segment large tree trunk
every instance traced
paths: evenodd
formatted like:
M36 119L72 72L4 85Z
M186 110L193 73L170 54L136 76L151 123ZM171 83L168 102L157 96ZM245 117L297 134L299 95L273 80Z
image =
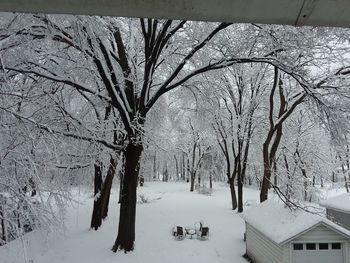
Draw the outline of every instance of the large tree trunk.
M141 155L143 149L142 144L135 145L131 143L126 147L125 154L125 171L124 171L122 192L120 206L120 213L119 220L118 235L114 244L112 251L116 252L118 250L124 250L125 252L133 250L134 247L135 235L136 203L136 199L137 185L139 170L139 163Z
M95 164L94 165L94 203L92 216L91 223L90 227L95 229L96 230L100 227L102 223L101 210L101 200L102 180L102 170L101 163L99 162Z
M232 209L233 210L235 210L237 207L237 201L235 187L234 182L234 178L230 178L229 181L230 189L231 193Z

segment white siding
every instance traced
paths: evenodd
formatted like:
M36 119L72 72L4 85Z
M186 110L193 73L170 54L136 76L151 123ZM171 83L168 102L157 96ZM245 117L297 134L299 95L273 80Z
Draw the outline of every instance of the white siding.
M252 258L256 263L283 263L283 255L282 248L264 235L262 234L247 223L246 224L246 242L247 252L248 256Z
M283 245L282 249L283 253L283 263L290 263L291 261L291 248L290 243L286 243L288 244Z
M293 242L301 241L320 242L340 241L344 241L348 240L343 236L323 225L320 225L315 228L294 239Z

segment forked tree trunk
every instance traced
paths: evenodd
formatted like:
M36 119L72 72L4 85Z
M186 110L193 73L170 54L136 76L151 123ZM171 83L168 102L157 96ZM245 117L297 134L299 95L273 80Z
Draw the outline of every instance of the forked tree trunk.
M122 192L120 206L120 213L119 220L118 235L114 244L112 251L116 252L118 250L124 250L125 252L132 251L134 247L135 235L136 204L137 193L137 185L139 170L139 163L142 151L143 148L141 144L135 145L131 143L126 147L125 154L125 171L124 171Z
M108 214L108 211L110 196L111 189L116 167L116 160L111 156L109 168L107 172L104 182L102 178L102 173L101 164L95 164L95 179L94 200L94 204L92 216L91 223L90 227L96 230L102 225L102 220L106 218Z
M102 170L101 163L98 163L94 164L94 203L93 210L90 227L96 230L100 227L102 222L101 211L101 198L100 198L102 187Z

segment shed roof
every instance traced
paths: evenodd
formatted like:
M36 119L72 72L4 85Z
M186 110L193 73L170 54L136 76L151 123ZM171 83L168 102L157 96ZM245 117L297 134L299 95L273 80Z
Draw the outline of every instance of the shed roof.
M330 208L347 213L350 213L350 193L346 193L328 199L321 202L320 203L321 206L328 208Z
M245 211L241 216L247 223L276 243L282 245L321 224L350 239L350 232L342 227L321 216L306 212L300 209L292 211L281 203L269 200L260 204Z

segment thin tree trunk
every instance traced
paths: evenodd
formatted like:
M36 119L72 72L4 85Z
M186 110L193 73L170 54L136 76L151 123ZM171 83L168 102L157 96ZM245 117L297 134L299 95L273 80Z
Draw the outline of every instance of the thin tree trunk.
M190 185L190 192L193 192L194 191L194 187L195 177L193 173L194 172L191 172Z
M5 223L5 218L6 220L4 213L5 209L3 207L1 203L0 206L0 216L1 224L2 234L1 238L4 244L5 243L7 242L7 236L6 231L7 231Z
M143 149L142 145L134 145L130 143L126 148L125 153L125 168L122 185L123 184L121 200L120 205L120 213L119 220L118 235L112 249L115 252L120 249L126 252L133 250L134 246L135 236L135 230L137 191L137 183L139 171L139 163L141 155Z
M182 157L182 180L185 181L186 173L186 168L185 159L185 155L183 152Z
M243 181L241 165L241 161L239 160L237 171L237 176L238 198L238 208L237 212L239 213L243 212Z
M263 157L264 173L262 182L261 186L260 195L260 202L263 202L267 200L268 196L268 191L270 182L271 172L269 160L268 145L264 144L263 147Z
M292 179L289 167L289 164L285 152L283 152L283 158L286 170L287 176L286 194L286 197L288 200L291 199L293 185L292 184Z
M102 187L101 196L101 203L102 201L101 208L101 215L102 219L105 219L108 215L108 211L110 196L113 180L115 174L116 168L116 159L115 159L112 157L110 157L110 163L105 180Z
M275 157L273 161L273 165L274 181L274 185L277 186L278 184L278 180L277 165L276 159Z
M157 179L157 158L156 151L154 156L153 163L153 179Z
M194 190L195 174L196 176L195 171L195 164L197 144L197 142L195 142L193 146L192 159L192 167L190 173L190 192L193 192Z
M174 155L176 172L176 180L179 180L180 179L179 172L178 161L176 157L176 155Z
M234 183L234 179L230 177L229 182L231 194L232 208L232 210L235 210L237 207L237 201L235 187Z
M95 229L96 230L100 227L102 223L101 210L101 202L102 178L102 170L101 163L99 162L95 164L94 165L94 203L92 216L91 223L90 227Z
M167 162L165 162L165 164L163 168L163 176L162 181L164 182L168 182L169 176L167 168Z
M186 177L186 181L187 183L190 182L190 176L191 172L190 169L189 158L187 158L187 164Z

